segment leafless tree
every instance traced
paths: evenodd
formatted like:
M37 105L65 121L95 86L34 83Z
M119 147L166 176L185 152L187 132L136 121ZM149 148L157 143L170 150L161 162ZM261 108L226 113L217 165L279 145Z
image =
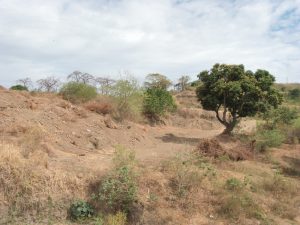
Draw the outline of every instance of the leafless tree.
M79 71L74 71L74 72L69 75L68 75L67 79L77 82L86 84L90 84L93 83L94 79L94 77L92 75L87 73L83 73Z
M38 90L43 91L43 90L47 92L56 92L58 87L59 87L60 83L59 79L56 78L52 76L50 77L48 77L44 79L41 79L37 81L38 85Z
M25 78L17 80L17 83L20 84L28 89L30 89L33 85L33 84L32 80L28 77Z
M179 81L179 84L181 91L187 90L186 89L188 85L188 81L189 83L190 77L188 76L181 76L178 81Z
M99 89L100 89L102 95L109 95L110 91L111 91L112 87L116 82L117 81L106 77L98 77L94 79L96 80L95 81L96 85L99 85Z

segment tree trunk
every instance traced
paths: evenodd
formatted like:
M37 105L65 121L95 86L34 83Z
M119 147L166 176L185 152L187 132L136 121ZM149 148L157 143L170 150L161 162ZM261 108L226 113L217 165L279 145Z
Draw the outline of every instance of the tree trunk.
M231 134L231 133L236 125L237 125L238 121L237 117L234 113L233 120L231 122L224 124L226 128L225 129L223 132L223 134Z
M223 134L227 134L230 135L233 130L235 126L235 123L231 122L233 123L231 123L227 125L226 126L226 127L223 132Z

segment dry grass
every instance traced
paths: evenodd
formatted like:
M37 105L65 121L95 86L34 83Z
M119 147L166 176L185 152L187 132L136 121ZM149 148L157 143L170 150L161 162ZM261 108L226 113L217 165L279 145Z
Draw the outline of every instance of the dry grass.
M84 106L87 110L98 113L103 115L110 114L113 112L114 108L112 104L108 102L103 102L91 101L87 103Z
M125 213L121 212L117 212L117 213L113 215L109 215L107 219L107 225L125 225L126 223L127 217Z
M50 216L52 213L59 217L65 217L66 212L58 207L53 209L53 205L65 205L76 196L80 196L84 193L86 193L87 179L79 180L76 175L68 174L63 171L57 170L52 171L46 168L47 160L46 153L40 152L36 152L28 158L25 158L18 147L11 145L0 143L0 150L0 208L5 209L0 211L0 217L3 220L12 216L24 216L29 213L35 218L42 217L42 215ZM0 221L0 223L5 221Z
M20 141L21 151L23 156L27 158L37 150L39 149L44 136L44 134L41 128L39 127L33 127L26 130L26 131L23 135L21 140Z
M274 197L280 200L285 200L290 199L297 195L299 190L296 183L294 181L287 178L279 174L275 174L274 176L265 178L260 185L262 189L266 191L271 193Z
M186 118L195 118L200 117L200 113L199 110L195 109L185 108L179 108L177 111L177 112L181 117Z

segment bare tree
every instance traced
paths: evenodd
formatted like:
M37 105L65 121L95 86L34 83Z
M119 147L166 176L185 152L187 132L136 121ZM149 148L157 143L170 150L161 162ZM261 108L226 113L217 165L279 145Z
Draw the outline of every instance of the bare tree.
M28 77L25 78L17 80L17 83L20 84L28 89L30 89L33 85L33 84L32 80Z
M43 90L47 92L56 92L58 87L60 84L60 83L59 79L56 78L52 76L50 77L48 77L44 79L41 79L37 81L38 85L38 90L43 91Z
M116 82L117 81L106 77L98 77L96 78L95 79L95 83L100 86L100 90L102 95L109 95L109 94L111 91L112 87Z
M68 75L67 79L80 83L89 84L89 83L91 84L94 80L95 79L92 75L87 73L83 73L79 71L75 71L73 72L69 75Z
M188 85L188 81L189 83L190 77L188 76L181 76L178 81L179 81L178 85L180 86L181 91L187 90L186 89Z

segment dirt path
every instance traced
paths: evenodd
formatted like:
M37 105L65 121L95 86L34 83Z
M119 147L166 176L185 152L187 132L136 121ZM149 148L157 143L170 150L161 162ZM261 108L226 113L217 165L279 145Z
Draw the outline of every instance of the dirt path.
M201 138L211 138L221 133L223 130L209 130L191 129L166 126L164 127L148 127L147 131L142 136L145 138L140 138L135 143L124 142L124 138L119 137L120 141L115 143L131 149L135 151L137 160L146 166L154 166L165 159L174 156L179 153L191 150L195 147ZM110 168L113 155L115 149L112 145L97 151L89 151L80 155L61 151L58 156L50 161L50 165L56 168L59 167L64 170L69 170L76 171L79 173L83 173L93 171L101 173ZM118 135L122 135L120 131L116 131Z
M144 140L134 147L138 159L143 162L151 164L157 162L161 161L161 160L185 151L193 149L199 142L200 138L210 138L214 137L222 132L222 129L216 130L206 130L175 127L165 126L167 127L158 127L152 128L148 133L150 137Z

